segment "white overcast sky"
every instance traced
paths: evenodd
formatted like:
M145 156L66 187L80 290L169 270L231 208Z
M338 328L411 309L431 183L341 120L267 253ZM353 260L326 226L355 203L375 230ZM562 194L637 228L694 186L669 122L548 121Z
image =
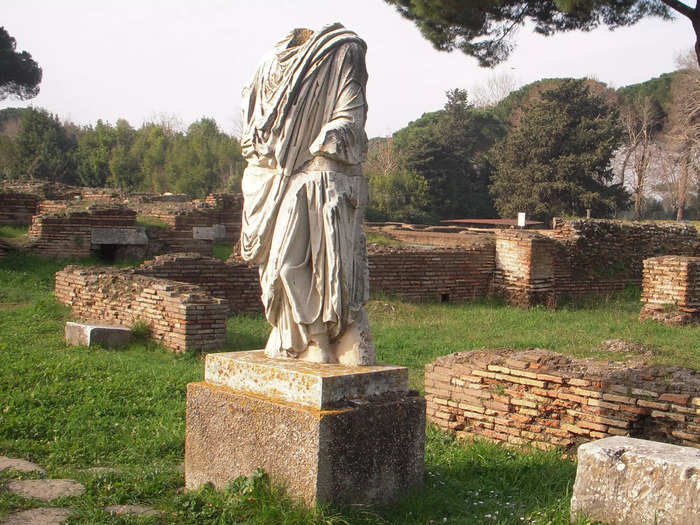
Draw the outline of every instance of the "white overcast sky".
M494 70L479 68L475 60L458 52L448 54L435 51L414 26L381 0L118 0L2 0L0 23L17 41L19 50L28 50L44 70L40 95L28 102L4 100L0 108L31 105L44 108L64 119L83 124L126 118L135 127L157 115L177 116L186 125L204 116L215 118L222 129L230 132L240 111L240 94L263 54L293 27L319 28L336 20L359 34L368 43L367 64L370 77L367 90L369 109L367 131L369 136L388 135L425 113L443 107L445 90L457 87L468 89L497 73L508 72L524 84L541 78L591 76L617 87L642 81L674 69L674 58L694 45L694 35L689 21L682 16L672 23L650 18L630 28L569 33L543 38L522 28L516 37L517 48L509 60Z

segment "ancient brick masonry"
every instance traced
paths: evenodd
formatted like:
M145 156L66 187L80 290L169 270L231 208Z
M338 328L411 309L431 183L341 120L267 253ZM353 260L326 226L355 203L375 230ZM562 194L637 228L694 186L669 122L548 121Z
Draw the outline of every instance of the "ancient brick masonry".
M549 351L536 349L524 351L477 351L453 354L441 357L425 367L425 385L428 420L460 437L479 436L516 445L531 444L540 448L569 447L585 441L616 435L626 435L700 448L700 374L696 371L673 367L657 367L574 359Z
M223 224L226 229L226 240L230 242L236 243L240 236L242 205L242 196L238 194L219 193L209 194L204 201L218 212L218 223Z
M596 294L604 295L621 290L627 285L640 286L642 278L643 259L649 256L671 254L692 255L700 250L700 238L693 226L673 224L629 223L621 221L582 219L578 220L555 219L555 230L545 231L500 230L496 232L496 262L491 292L504 298L512 304L523 306L538 304L555 305L560 298Z
M642 301L646 303L643 307L640 316L640 320L652 319L671 324L682 324L700 319L700 257L674 256L665 256L646 259L644 265L642 287Z
M553 241L537 233L520 230L498 230L496 234L496 249L495 266L490 292L505 299L508 303L524 307L535 304L554 304L555 298L555 285L553 261Z
M379 291L414 300L436 299L446 301L471 299L486 296L494 263L494 244L490 241L468 247L458 248L382 247L370 248L368 255L370 279L370 287L373 292Z
M36 212L40 198L35 195L10 191L0 193L0 224L5 225L29 225L32 221L32 217Z
M583 219L569 220L555 219L550 235L566 248L572 276L579 279L585 276L599 278L601 273L608 274L612 272L636 279L638 284L641 279L644 259L661 255L700 255L700 238L696 229L691 225L672 222L662 223L630 222L615 220Z
M28 233L31 244L30 249L41 256L62 258L71 257L83 258L89 256L92 248L91 239L93 227L110 228L136 228L136 212L123 207L99 208L95 207L87 211L68 212L62 215L53 215L43 214L35 215Z
M198 286L138 275L132 271L109 268L68 266L56 274L55 293L57 300L72 308L74 315L83 321L122 325L130 327L140 321L149 326L152 337L177 352L193 349L209 350L219 348L225 343L226 333L225 322L227 307L223 300L212 297Z
M254 312L262 310L261 295L257 269L253 268L242 262L224 262L214 258L204 256L194 253L180 253L159 256L141 265L134 273L198 285L214 296L225 300L231 312Z

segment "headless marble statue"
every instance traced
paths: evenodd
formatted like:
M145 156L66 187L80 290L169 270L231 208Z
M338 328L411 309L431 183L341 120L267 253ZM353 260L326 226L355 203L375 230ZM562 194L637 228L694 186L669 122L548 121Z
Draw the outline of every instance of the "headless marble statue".
M295 29L266 55L243 93L243 122L242 149L248 164L243 175L242 188L244 199L241 240L241 251L244 259L258 266L265 314L272 328L265 350L267 356L275 358L297 358L315 362L372 365L377 362L364 305L368 298L368 274L366 246L362 223L368 197L368 186L360 165L366 158L367 138L364 130L367 108L365 93L367 74L365 64L366 45L357 35L336 23L316 32L306 29Z

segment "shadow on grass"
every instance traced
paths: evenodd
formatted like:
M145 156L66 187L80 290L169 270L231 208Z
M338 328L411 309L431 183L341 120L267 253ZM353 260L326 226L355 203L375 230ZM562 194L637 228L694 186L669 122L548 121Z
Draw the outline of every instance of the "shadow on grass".
M516 451L485 441L457 442L453 437L429 426L426 447L426 480L424 488L403 499L396 505L382 509L381 513L389 523L497 523L501 524L520 523L569 523L569 502L576 469L575 463L561 457L561 452L524 449Z

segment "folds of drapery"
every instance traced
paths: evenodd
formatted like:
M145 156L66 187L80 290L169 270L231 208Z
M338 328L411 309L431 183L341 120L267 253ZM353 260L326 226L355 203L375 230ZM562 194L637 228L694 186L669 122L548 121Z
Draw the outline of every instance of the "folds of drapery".
M367 277L362 220L367 191L365 178L355 175L366 155L367 140L364 131L366 108L364 89L367 76L364 64L365 45L355 34L336 24L317 32L302 45L289 47L291 36L282 41L260 66L250 85L244 91L244 131L242 144L248 163L242 182L244 201L241 247L243 258L260 267L262 297L268 321L274 326L270 341L276 340L280 350L296 353L303 352L314 332L325 331L331 339L341 334L353 311L363 307L367 293ZM312 160L320 156L332 160L330 168L319 169Z

